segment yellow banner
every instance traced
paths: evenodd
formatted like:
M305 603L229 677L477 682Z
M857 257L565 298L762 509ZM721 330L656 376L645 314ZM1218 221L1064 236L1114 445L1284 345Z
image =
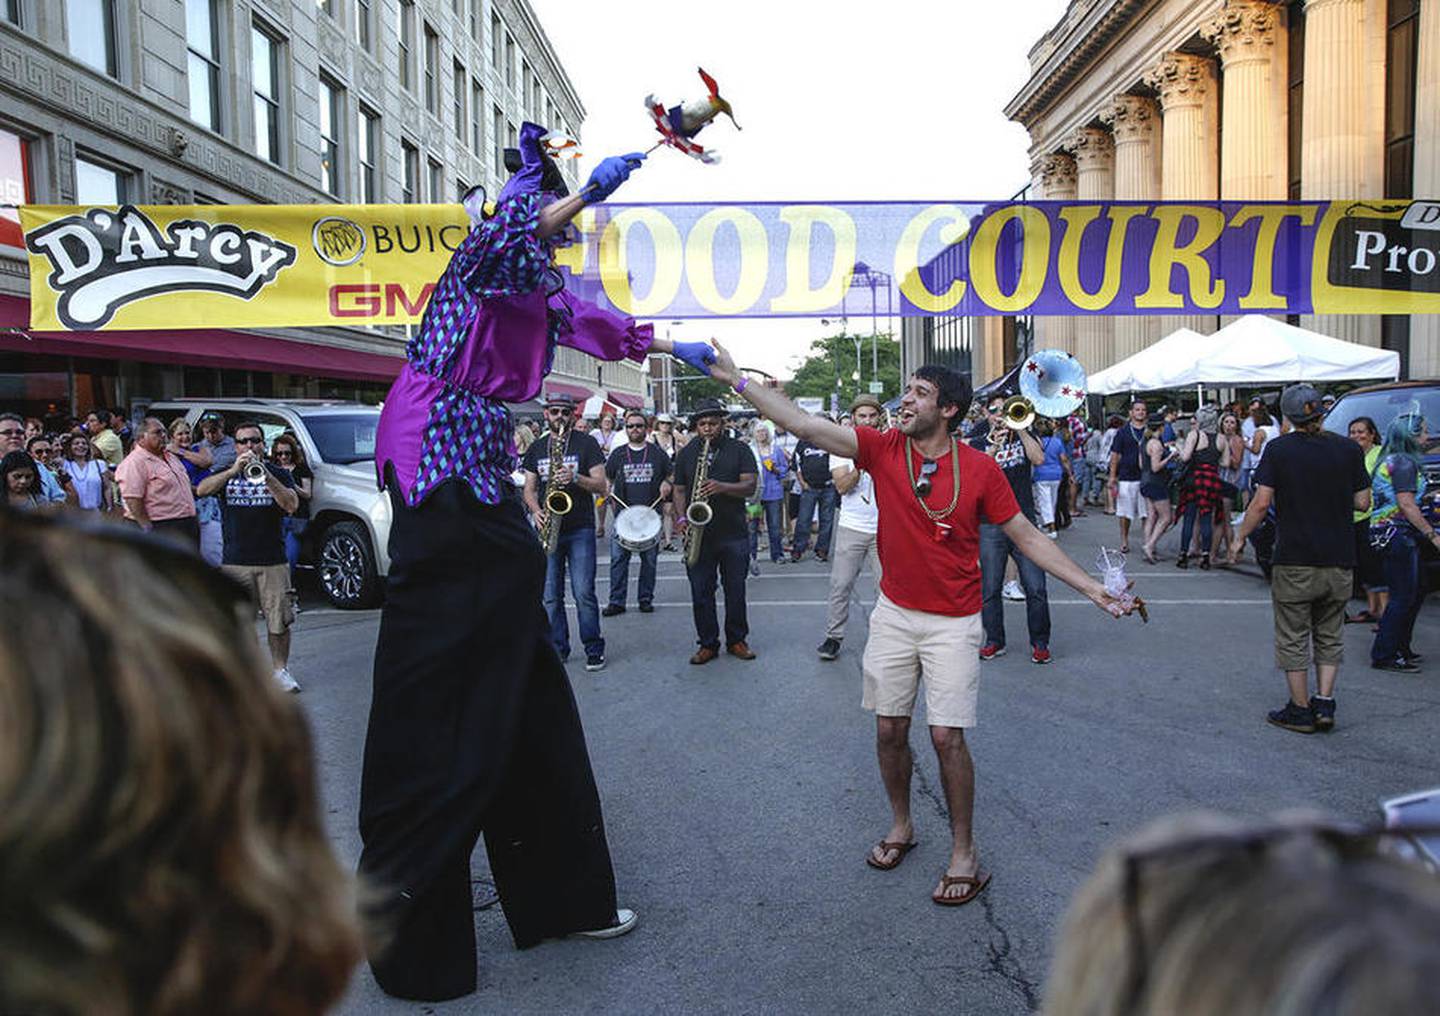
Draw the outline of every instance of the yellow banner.
M641 318L814 317L864 311L905 316L1018 314L1075 315L1440 313L1440 201L1382 202L886 202L606 205L585 209L573 224L576 241L554 255L568 289L602 307ZM460 205L377 205L82 207L21 206L30 265L32 328L54 330L211 327L250 328L417 323L436 281L470 226Z
M125 206L119 209L21 206L31 273L31 326L36 329L67 330L226 327L256 328L297 326L418 323L434 284L470 225L460 205L399 205L203 206Z

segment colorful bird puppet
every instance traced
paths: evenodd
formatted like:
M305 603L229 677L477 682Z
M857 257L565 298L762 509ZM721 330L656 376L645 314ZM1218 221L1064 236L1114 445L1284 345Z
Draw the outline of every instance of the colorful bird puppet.
M662 140L655 146L668 145L705 163L719 162L718 153L708 151L692 139L719 114L724 113L739 130L739 125L735 122L730 104L720 96L717 82L700 67L699 74L709 92L705 98L673 106L667 110L653 95L647 96L645 102Z

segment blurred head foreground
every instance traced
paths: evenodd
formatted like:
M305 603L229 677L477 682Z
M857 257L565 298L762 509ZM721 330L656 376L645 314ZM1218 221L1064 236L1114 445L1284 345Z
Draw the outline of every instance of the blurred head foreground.
M1440 880L1412 863L1375 852L1369 841L1338 834L1306 820L1259 825L1206 814L1162 819L1107 854L1069 907L1046 989L1045 1012L1051 1016L1184 1013L1188 1016L1229 1016L1240 1013L1417 1016L1435 1011L1434 972L1440 968Z
M361 951L350 881L332 853L320 820L309 736L300 712L274 688L253 634L253 611L244 592L188 554L131 532L0 511L0 661L0 1012L129 1016L202 1012L292 1014L324 1012L340 997ZM116 609L116 590L133 609Z

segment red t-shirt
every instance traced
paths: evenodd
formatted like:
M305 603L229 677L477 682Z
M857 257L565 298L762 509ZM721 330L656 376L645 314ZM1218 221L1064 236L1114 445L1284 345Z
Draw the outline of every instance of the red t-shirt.
M967 616L980 612L979 522L1002 524L1020 512L1007 478L992 458L958 441L955 446L959 458L960 495L954 511L942 521L951 527L948 538L936 540L937 523L922 510L912 490L910 477L917 476L923 459L917 449L905 463L906 437L896 429L882 433L865 427L854 429L859 446L855 464L872 475L879 519L877 545L882 571L881 591L895 604L908 609L949 616ZM943 510L951 501L953 468L949 452L937 459L937 469L930 477L932 489L925 502L933 510Z

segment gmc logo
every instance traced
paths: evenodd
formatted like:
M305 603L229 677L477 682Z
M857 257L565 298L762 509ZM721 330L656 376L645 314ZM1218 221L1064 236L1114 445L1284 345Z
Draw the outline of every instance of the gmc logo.
M404 285L397 283L333 284L329 290L329 309L332 316L342 318L360 318L409 316L419 317L426 306L435 287L435 283L426 283L412 303Z

